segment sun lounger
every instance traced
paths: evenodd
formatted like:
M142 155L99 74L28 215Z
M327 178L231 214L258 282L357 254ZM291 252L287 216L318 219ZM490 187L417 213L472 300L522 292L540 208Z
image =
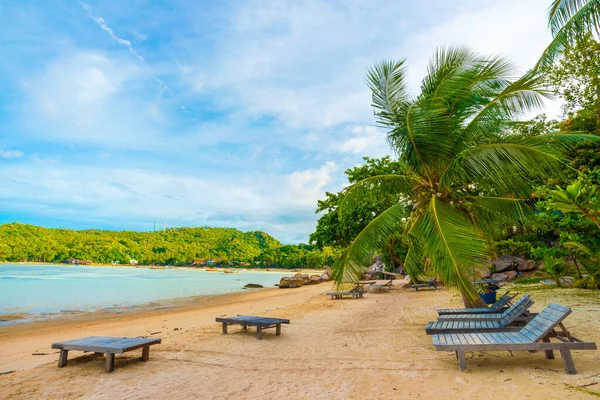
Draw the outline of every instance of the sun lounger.
M114 358L115 354L122 354L126 352L142 348L142 355L141 360L146 362L149 358L149 346L162 343L160 338L136 338L92 336L69 341L53 343L51 347L54 349L60 349L60 354L58 366L63 367L67 365L68 352L74 350L88 352L94 352L99 354L106 353L106 359L105 372L112 372L114 369Z
M433 288L434 292L437 288L438 284L436 281L430 281L426 283L412 284L412 286L417 292L419 289L428 288Z
M227 325L241 325L243 330L247 330L247 326L255 326L257 329L257 339L262 339L262 330L276 327L276 335L281 335L281 324L288 324L291 322L287 319L272 318L253 316L238 315L237 317L216 318L216 322L223 323L222 328L223 334L227 334Z
M430 335L432 334L455 333L497 332L511 332L519 331L521 327L515 326L509 326L514 322L533 304L533 301L524 300L522 306L512 308L503 313L503 317L497 321L455 321L441 320L430 322L426 327L426 333Z
M527 310L533 303L529 295L525 295L507 309L501 313L475 314L451 314L438 316L438 321L499 321L516 310L518 313L517 319L526 319L529 317ZM522 314L524 318L521 318Z
M496 302L489 307L469 308L459 308L437 309L438 315L459 314L464 314L466 313L471 314L482 313L480 314L492 313L496 313L501 312L504 307L510 304L511 300L517 295L512 296L508 296L508 291L503 296L499 298Z
M570 308L555 304L550 304L539 313L526 325L517 332L489 333L451 334L433 335L433 343L437 351L452 351L456 353L461 371L466 369L465 351L528 351L532 352L543 350L547 359L554 359L554 350L560 351L565 371L569 374L577 374L570 350L593 350L597 348L596 343L590 342L584 342L574 337L567 331L562 322L571 312ZM554 338L559 342L550 342ZM557 327L562 329L556 332Z
M364 281L355 283L355 287L347 291L343 291L327 292L327 295L331 296L331 299L340 299L346 296L350 296L353 298L362 298L365 291L365 286L372 285L376 283L376 281Z

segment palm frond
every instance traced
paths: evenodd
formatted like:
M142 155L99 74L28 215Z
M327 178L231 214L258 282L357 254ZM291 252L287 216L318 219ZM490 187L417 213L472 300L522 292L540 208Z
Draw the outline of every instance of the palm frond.
M543 98L550 98L552 93L544 86L542 76L536 73L530 72L525 75L516 81L509 84L492 98L481 108L476 112L466 126L459 140L463 142L469 143L475 136L480 135L485 137L498 132L504 127L506 122L512 120L516 119L526 113L539 109L543 107Z
M470 207L470 211L477 226L483 231L489 234L498 233L499 229L508 224L513 225L517 223L525 224L530 227L539 225L539 221L535 218L534 205L532 199L522 199L488 196L461 196L456 199L462 201L466 201Z
M565 151L573 148L576 144L587 141L600 139L592 135L562 134L550 134L537 136L521 135L510 135L500 136L483 144L464 150L443 173L440 182L441 186L448 188L459 182L468 185L492 186L501 194L512 194L518 196L528 196L534 183L550 177L562 178L573 168L569 166Z
M402 194L409 195L412 189L419 181L416 176L408 175L388 174L386 175L380 175L364 179L346 188L344 197L341 200L338 208L340 213L343 213L345 209L351 209L356 205L357 201L363 198L367 195L379 195L386 196L395 195L398 201Z
M394 126L401 117L401 110L408 108L409 99L408 88L406 81L406 67L404 66L405 60L394 61L393 60L379 62L367 72L367 83L372 92L372 106L376 110L375 115L378 122L385 126Z
M573 44L578 35L582 34L595 29L597 33L600 29L600 0L554 0L548 12L549 24L554 38L544 51L542 55L534 68L538 69L542 67L551 65L559 54L563 53L567 47Z
M370 222L343 253L341 257L336 261L332 267L332 277L337 287L344 283L359 281L366 270L368 269L374 250L379 249L385 246L390 236L402 231L405 209L403 204L396 204L383 212Z
M441 279L444 283L457 287L463 296L472 301L478 300L478 294L474 289L471 276L475 266L480 264L485 260L489 259L489 250L482 232L472 224L467 215L455 209L437 196L432 196L427 212L423 213L421 230L425 249L431 261L433 274Z

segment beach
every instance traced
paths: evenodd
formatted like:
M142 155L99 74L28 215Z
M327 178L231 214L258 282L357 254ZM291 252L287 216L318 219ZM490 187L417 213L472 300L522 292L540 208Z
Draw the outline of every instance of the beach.
M424 333L425 324L436 317L435 308L462 306L459 297L450 290L414 292L397 285L388 293L367 293L363 299L332 300L325 294L332 284L324 284L285 290L273 288L213 296L200 302L188 300L168 309L142 309L122 314L92 313L62 317L56 320L10 326L0 329L0 374L0 399L55 398L133 399L142 398L254 398L307 399L322 398L345 399L432 398L441 396L453 399L497 397L504 394L518 399L587 399L600 395L600 351L573 351L578 375L566 375L560 359L546 360L543 353L513 352L467 352L467 372L460 372L454 354L435 351L431 338ZM161 337L163 343L151 348L149 362L139 362L139 350L117 357L114 373L104 373L104 357L72 351L67 367L58 369L58 352L49 348L51 343L91 335ZM598 294L587 291L528 290L536 301L532 311L538 311L552 301L572 306L573 312L565 321L573 335L588 341L600 342L600 306ZM266 331L263 340L257 340L253 327L246 332L233 325L224 336L214 317L237 314L252 314L291 319L291 325L284 325L282 335L276 337L273 330Z

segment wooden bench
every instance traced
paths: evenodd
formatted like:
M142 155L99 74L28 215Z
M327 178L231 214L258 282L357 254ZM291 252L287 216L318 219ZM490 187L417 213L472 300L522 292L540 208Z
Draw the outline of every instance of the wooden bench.
M457 314L474 314L479 313L483 314L492 313L497 313L502 311L513 300L516 295L512 296L508 296L508 292L507 292L502 296L493 304L489 307L467 308L458 308L438 309L437 311L438 315Z
M58 366L63 367L67 365L68 352L72 350L87 352L94 352L98 354L106 354L106 359L105 372L112 372L114 369L114 358L115 354L122 354L126 352L142 348L142 355L141 360L146 362L149 358L149 346L162 343L160 338L139 338L111 337L91 336L83 338L62 342L53 343L51 347L54 349L60 349L60 354Z
M331 299L340 299L346 296L350 296L353 298L362 298L365 291L365 286L370 285L376 284L376 281L363 281L354 283L355 287L347 291L343 291L327 292L327 295L331 296Z
M571 313L570 308L555 304L550 304L539 313L528 323L517 332L513 332L454 334L433 335L433 343L437 351L450 351L455 352L462 372L466 369L465 351L525 351L534 352L543 350L547 359L554 359L554 350L560 351L565 371L569 374L577 374L570 350L593 350L597 349L596 343L590 342L584 342L572 336L561 322ZM554 338L559 342L550 342ZM560 327L560 331L555 330Z
M216 318L216 322L222 323L222 330L223 334L227 334L227 329L228 325L241 325L243 330L246 330L248 326L255 326L257 329L257 337L260 341L262 338L262 330L276 327L276 335L281 335L281 324L288 324L291 322L287 319L272 318L252 316L239 315L235 317Z
M499 320L489 321L491 320L440 320L428 323L426 327L426 334L461 333L494 332L515 332L520 330L520 327L510 325L521 317L534 302L530 300L529 294L521 298L515 305L511 307L501 314L502 318ZM476 315L487 315L485 314L473 314Z
M516 311L518 314L517 319L526 320L531 319L526 310L533 304L529 295L525 295L507 309L501 313L457 314L447 314L438 316L438 321L500 321L508 314Z

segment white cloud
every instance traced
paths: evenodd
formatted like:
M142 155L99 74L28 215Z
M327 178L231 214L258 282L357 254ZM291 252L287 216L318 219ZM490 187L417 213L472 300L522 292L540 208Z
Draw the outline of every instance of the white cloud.
M325 189L332 181L332 174L337 171L337 167L336 163L332 161L328 161L318 170L312 169L294 172L288 177L289 192L282 195L293 204L303 205L307 207L315 207L317 200L323 198Z
M155 216L168 221L170 226L206 225L235 227L244 230L263 229L281 240L288 242L305 240L313 228L317 217L314 211L317 199L323 198L325 191L331 188L333 174L337 169L334 162L326 162L320 169L298 171L290 174L276 174L258 177L235 174L205 174L201 175L163 172L98 164L74 165L46 159L37 159L30 163L18 165L12 164L0 170L0 203L3 208L25 210L46 217L76 219L81 222L89 221L91 228L98 220L115 224L126 222L137 229L149 229Z
M0 158L2 159L9 160L21 158L23 156L23 152L18 150L5 150L0 148Z
M391 150L386 138L386 133L374 126L355 126L350 131L352 135L340 145L340 151L352 153L360 156L364 155L374 157L380 157L391 154Z
M144 62L144 59L133 47L130 41L122 38L118 37L110 27L106 24L105 20L101 17L97 17L93 14L90 6L85 3L81 3L82 8L87 11L88 15L99 25L101 29L108 33L110 37L118 43L128 48L129 51L140 60Z

